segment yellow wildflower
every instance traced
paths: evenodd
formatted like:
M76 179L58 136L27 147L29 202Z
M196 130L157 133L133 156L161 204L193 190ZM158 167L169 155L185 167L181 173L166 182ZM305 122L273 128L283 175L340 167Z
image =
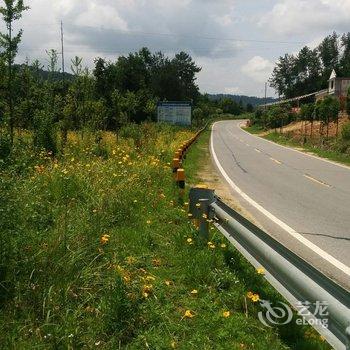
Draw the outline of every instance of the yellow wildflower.
M191 245L193 244L193 239L191 238L187 238L187 243Z
M258 274L259 274L263 275L265 272L264 268L261 267L256 270Z
M35 169L37 173L42 173L44 170L45 169L43 165L38 165L33 168Z
M258 294L254 294L252 298L250 299L254 302L258 302L260 299L259 295Z
M131 256L130 256L125 259L128 265L129 264L130 265L136 262L136 258L135 258Z
M223 315L224 318L228 318L230 315L230 311L224 311L222 315Z
M105 234L100 238L100 239L101 244L105 244L108 243L110 236L111 235Z
M151 224L151 220L147 220L146 222L149 226Z
M184 314L184 317L187 318L193 318L195 316L193 312L190 310L186 310Z
M247 297L250 299L252 299L253 295L254 297L254 292L253 294L250 290L247 294Z
M159 267L161 264L161 260L156 258L152 259L152 265L156 267Z
M150 275L148 277L147 275L145 279L148 281L154 281L155 279L155 277L154 277Z
M253 301L255 303L260 300L259 294L255 294L252 292L248 292L247 295L247 297Z
M165 280L165 284L168 286L172 285L173 282L169 280Z
M223 243L219 246L224 249L227 247L225 243Z
M198 290L195 289L190 292L192 295L197 295L198 294Z
M209 242L207 243L209 248L211 249L215 249L215 244L213 242Z
M142 290L142 294L145 298L149 298L148 297L152 291L153 287L152 285L144 285Z

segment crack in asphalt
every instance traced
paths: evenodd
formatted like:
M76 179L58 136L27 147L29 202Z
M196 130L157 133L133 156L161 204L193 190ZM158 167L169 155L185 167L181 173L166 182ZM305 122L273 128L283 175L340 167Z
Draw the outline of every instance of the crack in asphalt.
M350 238L341 237L337 236L328 235L328 234L315 233L303 232L298 232L304 235L320 236L340 240L350 241Z
M244 168L242 167L240 163L237 159L235 155L231 149L227 144L223 138L221 134L222 133L219 133L220 139L221 139L225 146L229 151L233 158L235 163L242 171L243 172L246 174L249 172Z

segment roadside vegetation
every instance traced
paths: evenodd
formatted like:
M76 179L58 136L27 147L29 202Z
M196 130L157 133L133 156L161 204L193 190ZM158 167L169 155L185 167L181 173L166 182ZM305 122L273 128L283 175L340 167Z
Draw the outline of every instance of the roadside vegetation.
M341 106L338 100L332 97L328 97L316 103L303 104L299 113L293 112L292 107L287 104L270 107L264 110L260 109L251 115L249 124L246 130L255 134L259 134L263 137L275 142L294 147L300 147L307 151L312 152L320 156L343 163L350 164L350 121L346 111L348 111L350 102L350 90L349 90L346 103L341 110Z

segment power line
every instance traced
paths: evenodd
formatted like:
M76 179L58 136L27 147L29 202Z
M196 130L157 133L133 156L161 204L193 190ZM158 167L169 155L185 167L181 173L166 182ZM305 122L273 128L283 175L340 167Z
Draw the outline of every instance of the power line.
M237 47L229 48L209 48L173 47L157 47L156 50L165 51L169 50L174 51L188 51L207 52L215 54L216 53L234 52L238 50L241 51L247 51L252 50L256 51L263 50L271 50L275 47L260 47L262 48L249 47L235 48ZM114 49L103 48L95 47L86 48L73 47L69 48L65 48L65 52L90 52L113 53L128 52L131 50L138 50L135 44L135 48L127 47L118 47ZM44 48L36 47L20 47L20 51L34 51L39 52L44 50ZM147 46L146 44L143 46Z
M140 31L125 30L113 29L106 27L102 25L98 27L86 25L80 26L73 24L69 24L68 27L72 28L74 27L82 29L86 28L98 30L103 30L115 32L126 35L156 36L171 37L202 39L207 40L224 41L241 42L262 43L266 43L294 45L306 44L306 41L290 41L268 40L253 39L241 38L229 38L213 36L193 35L189 34L171 33L152 32ZM44 24L36 23L30 26L41 26L45 27L52 26L56 26L53 24Z
M232 38L214 37L208 36L192 35L186 34L164 33L147 32L137 31L131 31L113 30L113 31L129 35L140 35L159 36L180 37L184 37L200 39L220 41L246 42L261 43L287 44L303 44L306 42L279 41L271 40L246 39ZM95 28L96 30L96 27L86 26L83 27L90 28ZM107 28L101 27L101 29L105 29Z

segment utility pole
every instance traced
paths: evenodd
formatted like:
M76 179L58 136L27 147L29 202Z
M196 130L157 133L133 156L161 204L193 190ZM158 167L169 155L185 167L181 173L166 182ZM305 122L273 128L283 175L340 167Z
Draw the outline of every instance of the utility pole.
M65 68L64 51L64 40L63 23L61 19L61 47L62 63L62 69L63 77L64 79Z
M8 75L9 73L8 82L9 106L10 113L9 124L10 138L11 146L11 148L13 144L14 132L14 115L13 94L13 84L12 79L13 69L12 65L14 56L13 52L12 37L12 23L11 20L8 26L9 43L8 62Z

